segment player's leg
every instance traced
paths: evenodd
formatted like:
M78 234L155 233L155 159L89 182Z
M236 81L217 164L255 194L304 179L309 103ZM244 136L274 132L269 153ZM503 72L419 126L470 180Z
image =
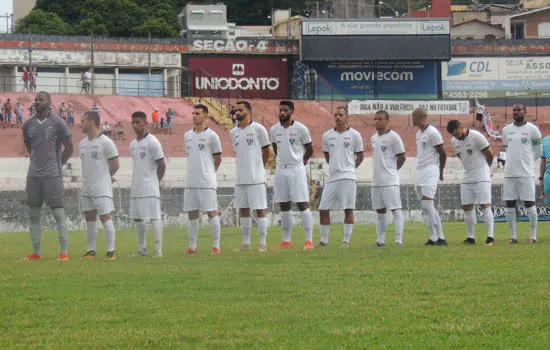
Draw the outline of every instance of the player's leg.
M218 214L218 210L217 195L216 191L211 189L204 190L199 190L200 198L199 196L201 210L207 212L209 219L209 224L213 243L212 244L212 255L217 255L221 253L220 248L220 244L221 228L220 219Z
M537 241L537 232L538 216L535 203L536 196L535 183L533 179L529 178L519 178L520 194L520 199L524 202L526 209L527 215L529 219L530 229L530 236L529 243L534 245Z
M141 198L131 198L130 205L130 215L134 222L135 227L138 246L138 251L133 255L137 257L142 256L148 256L146 240L147 225L145 220L144 220L146 208Z
M516 183L516 179L508 178L504 178L503 193L503 198L506 203L506 217L510 234L509 244L517 244L516 221L517 220L516 213L516 204L519 197L518 188Z
M98 231L97 224L97 211L85 206L84 202L83 207L86 223L86 229L87 249L85 254L81 258L81 260L94 260L96 253L96 240ZM83 202L86 201L88 199L84 199Z
M340 247L343 248L347 248L350 246L352 233L353 233L354 219L354 209L344 209L344 238L342 243Z
M430 240L436 242L436 245L448 245L444 238L442 229L441 220L438 212L434 204L434 200L437 189L437 185L426 185L421 187L422 202L422 206L425 213L429 218L429 222L431 227Z
M482 212L484 217L484 222L487 232L487 238L485 244L488 245L494 245L494 216L491 203L492 203L492 184L489 182L483 182L485 183L480 183L476 186L478 187L476 196Z
M329 240L330 226L330 209L333 209L336 199L337 189L334 182L330 182L325 185L322 191L321 198L319 206L320 224L320 242L316 246L316 248L324 247L328 245Z
M243 238L240 247L234 251L249 251L251 248L251 237L252 219L250 211L250 207L248 201L248 189L251 185L236 185L235 188L235 207L238 209L239 215L240 226Z
M435 228L432 222L432 218L431 214L430 207L433 207L433 199L426 198L423 194L423 186L419 185L415 185L415 191L417 195L417 198L421 201L421 205L424 223L428 230L429 234L429 240L423 245L437 245L438 237L437 232L433 229Z
M188 248L185 255L192 255L197 253L197 237L199 229L199 204L197 196L197 189L189 189L185 188L184 191L184 197L183 210L188 213Z
M309 205L309 193L306 170L304 166L295 168L294 179L290 184L291 192L291 200L296 203L297 206L301 213L303 230L305 235L305 242L304 249L313 249L313 223L312 214Z
M64 207L64 191L63 178L61 177L49 178L44 179L44 184L43 188L44 192L44 199L47 205L52 209L55 221L56 221L56 226L60 248L60 252L57 261L68 261L68 224Z
M357 188L355 180L346 179L338 181L339 185L338 197L337 206L344 209L344 236L343 241L340 247L342 248L346 248L350 246L354 223L354 212L356 205L356 196Z
M401 195L399 186L392 186L385 189L385 201L387 209L392 212L394 228L395 232L395 243L397 247L403 247L404 216L403 218Z
M282 235L282 243L276 248L281 249L289 248L292 246L291 235L293 223L292 219L291 204L290 186L289 184L292 180L285 170L276 169L274 180L274 202L279 204L281 213L280 215Z
M251 209L256 210L257 223L259 234L259 244L258 249L261 253L267 251L267 232L268 228L267 211L267 193L265 184L257 184L249 187L247 191L248 202Z
M110 213L106 214L102 215L101 214L100 219L103 225L107 251L105 260L116 260L115 251L115 244L116 230Z
M162 257L163 255L162 251L163 231L163 226L161 208L160 198L151 197L146 199L148 203L149 211L149 218L151 221L155 250L152 257Z
M383 188L379 187L371 187L371 196L372 208L376 211L377 215L376 224L376 237L377 235L376 243L373 244L372 247L379 247L384 246L385 242L385 233L387 228L386 213L386 207L383 198Z
M29 255L24 259L29 261L41 259L41 209L43 202L41 186L42 182L37 178L27 178L26 188L27 198L27 203L29 206L29 220L30 236L33 253Z
M476 216L474 210L474 205L476 196L475 189L475 184L461 184L461 201L462 207L464 214L464 222L466 226L467 230L467 238L462 242L466 245L471 244L475 244L475 234Z

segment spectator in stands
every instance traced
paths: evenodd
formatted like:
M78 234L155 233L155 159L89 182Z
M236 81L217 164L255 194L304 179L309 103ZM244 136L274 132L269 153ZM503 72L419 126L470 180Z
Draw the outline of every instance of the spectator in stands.
M115 125L116 136L115 137L119 139L125 140L125 132L123 126L120 121Z
M160 115L158 111L158 108L154 108L154 110L152 114L152 127L155 132L159 127L159 125Z
M12 118L13 106L9 97L4 105L4 111L5 121L6 127L10 128L12 123Z
M172 121L174 117L174 112L170 109L172 108L168 108L168 110L166 113L166 123L167 133L168 131L171 136L172 122Z
M68 103L67 112L67 124L71 127L73 127L75 122L74 117L74 109L72 103Z
M83 84L82 88L87 94L90 93L90 89L92 82L92 74L90 70L87 70L86 72L82 74L82 80ZM82 95L82 90L81 93Z
M23 121L23 112L24 112L23 108L19 102L17 102L15 107L14 110L16 118L16 123L17 127L22 127Z
M236 111L235 106L232 105L231 108L230 113L233 125L234 126L235 126L237 122L236 115Z
M484 106L478 105L477 109L476 118L476 127L482 129L483 127L483 120Z
M504 146L499 153L497 160L497 167L499 168L503 168L505 167L506 159L506 152Z
M30 86L31 93L36 93L37 83L37 71L35 66L29 74L29 78Z
M160 121L160 128L162 133L166 133L167 129L166 126L166 122L164 118L161 118Z
M100 107L96 104L94 104L90 109L90 110L98 113L99 115L100 111Z
M59 108L59 115L66 123L67 121L67 107L66 107L64 102L62 102Z
M103 134L108 137L111 138L112 134L111 128L108 122L106 120L102 128Z
M31 104L29 108L28 107L30 115L31 118L35 117L36 113L36 110L34 104Z
M1 102L1 99L0 102L0 126L1 124L2 128L5 128L5 125L4 120L5 122L4 115L4 110L3 106Z
M29 72L27 68L26 67L23 69L23 73L22 80L24 84L23 92L28 92L29 88Z

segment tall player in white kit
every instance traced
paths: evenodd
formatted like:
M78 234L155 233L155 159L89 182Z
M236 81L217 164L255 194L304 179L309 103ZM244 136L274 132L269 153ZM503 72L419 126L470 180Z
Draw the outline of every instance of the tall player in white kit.
M137 138L130 143L130 153L133 159L133 170L130 207L130 216L134 221L137 235L138 245L138 250L135 256L147 256L146 234L147 230L147 222L150 221L152 226L155 249L153 257L162 257L162 240L163 230L161 213L160 190L160 184L165 174L166 166L162 146L158 139L153 135L147 132L147 115L142 111L133 113L131 119L133 129Z
M238 124L230 133L233 150L236 155L236 164L235 206L239 211L240 223L243 236L243 242L237 250L246 251L251 249L251 233L252 223L251 210L256 210L257 224L260 236L258 250L264 252L268 250L266 244L268 225L267 216L267 208L266 177L265 167L269 159L270 153L269 149L270 143L267 130L260 124L251 120L252 107L247 101L236 102L236 117Z
M201 104L197 104L192 111L194 128L184 133L184 145L188 160L187 172L184 189L184 212L188 212L188 235L189 247L185 254L190 255L197 254L197 236L199 229L199 217L200 211L207 213L213 242L212 255L220 255L220 221L218 213L216 172L222 161L222 151L220 139L216 133L204 124L209 112L207 107Z
M373 156L373 170L371 190L371 199L373 208L377 213L376 229L377 241L371 247L381 247L385 246L385 234L387 229L388 223L386 214L388 210L392 212L395 232L395 243L397 247L403 247L404 217L402 211L402 206L400 190L400 180L398 172L404 164L406 160L405 148L401 137L394 131L390 129L390 116L387 111L380 110L375 115L375 125L377 132L371 137L371 141Z
M429 232L429 239L424 245L433 245L448 246L444 236L440 216L434 205L434 200L439 182L443 180L443 175L447 157L443 145L443 139L439 131L433 126L428 123L428 117L426 111L422 108L418 108L413 111L412 116L414 125L419 129L416 134L416 144L417 150L415 180L415 189L418 197L421 202L425 224Z
M304 249L313 249L313 225L312 216L309 206L309 193L305 166L313 153L312 141L308 128L303 124L292 119L294 104L290 101L281 101L279 107L279 117L280 123L274 124L270 130L270 137L276 157L276 168L274 182L274 202L279 203L281 211L281 227L284 241L277 248L286 249L291 247L292 218L291 205L294 201L302 214L302 224L305 234L305 244Z
M330 225L330 210L344 210L344 238L340 248L346 248L350 246L354 222L354 213L356 201L357 181L356 168L360 166L364 158L363 140L359 132L349 126L348 122L349 118L347 107L337 107L334 115L335 127L324 133L323 138L323 150L325 158L329 166L328 182L323 189L319 208L320 214L320 243L315 247L324 247L328 245Z
M491 167L494 157L488 141L481 133L464 127L458 120L452 120L448 122L447 130L453 137L451 142L457 156L461 161L465 170L463 180L461 184L461 200L464 212L464 219L467 229L467 237L463 244L475 244L475 225L477 221L474 209L474 204L478 203L484 214L484 220L487 230L487 236L486 245L494 245L494 215L491 206Z
M112 185L113 177L120 167L118 151L113 141L102 133L100 129L100 118L98 113L90 111L84 114L81 120L81 128L86 137L79 143L79 151L82 164L81 205L85 215L86 223L87 251L80 260L93 260L96 254L97 222L98 215L103 225L107 249L106 260L115 260L115 228L111 216L114 210Z
M537 224L538 218L535 203L536 198L535 189L535 161L542 156L542 136L540 130L533 124L525 121L526 107L520 103L513 106L513 116L514 122L504 127L502 134L504 145L506 149L507 159L504 172L504 189L503 198L506 203L506 216L510 233L509 244L518 244L516 229L516 205L518 200L524 201L530 225L530 236L529 243L534 245L537 241Z

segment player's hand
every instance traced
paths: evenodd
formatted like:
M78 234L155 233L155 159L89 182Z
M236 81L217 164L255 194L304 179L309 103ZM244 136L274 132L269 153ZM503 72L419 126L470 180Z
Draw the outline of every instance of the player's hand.
M117 180L113 175L111 178L112 183L115 183Z
M439 179L442 183L444 180L444 176L441 172Z
M306 166L308 162L309 161L304 159L303 162L304 166Z
M494 174L492 169L490 169L490 177L492 178Z

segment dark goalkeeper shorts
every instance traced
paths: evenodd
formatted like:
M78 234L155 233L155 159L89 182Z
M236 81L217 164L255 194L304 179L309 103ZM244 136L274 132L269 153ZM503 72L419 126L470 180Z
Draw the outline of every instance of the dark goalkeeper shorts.
M64 208L64 188L63 179L60 175L59 177L28 177L26 186L27 198L27 204L32 207L42 207L44 201L49 208Z

